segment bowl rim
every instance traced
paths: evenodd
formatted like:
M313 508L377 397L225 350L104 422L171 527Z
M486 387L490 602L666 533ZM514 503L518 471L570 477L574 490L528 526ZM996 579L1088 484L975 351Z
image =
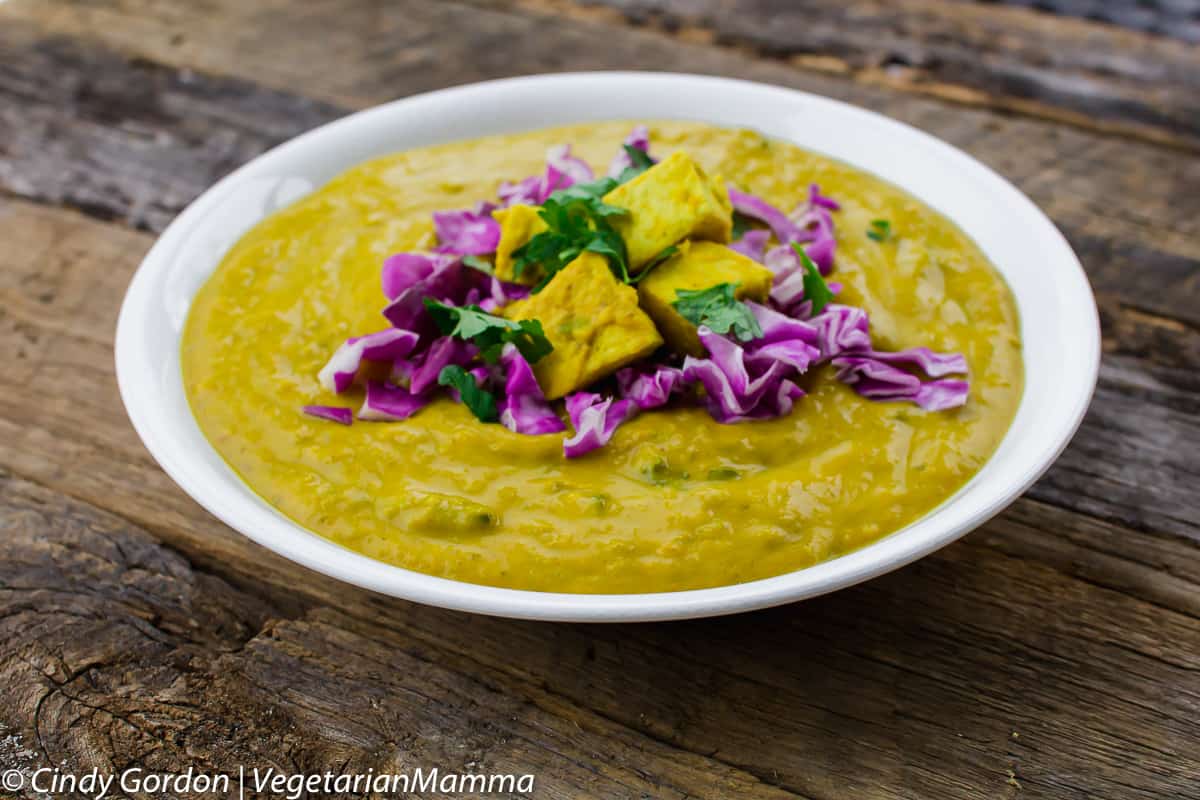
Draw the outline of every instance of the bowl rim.
M259 155L210 187L173 220L148 252L130 282L119 315L115 343L115 361L120 394L134 428L155 460L189 496L226 524L264 547L312 570L373 591L443 608L514 618L560 621L651 621L724 615L779 605L828 593L900 568L952 542L992 518L1033 484L1063 451L1083 420L1099 374L1100 328L1094 297L1081 263L1052 221L1022 192L990 168L950 144L905 123L835 99L770 84L721 77L659 72L575 72L497 79L415 95L358 111L299 135ZM1080 305L1082 328L1070 354L1081 378L1055 410L1054 433L1023 459L1024 477L992 489L956 524L922 528L937 512L957 502L966 486L914 523L849 553L783 575L713 588L636 594L578 594L499 588L432 576L381 562L324 539L266 504L221 460L228 474L218 476L181 448L172 427L188 421L167 422L154 413L154 387L170 377L156 374L144 333L155 296L155 281L169 271L185 231L223 201L231 189L268 165L326 140L326 149L358 127L378 123L389 116L414 115L440 103L467 104L495 91L513 95L607 85L658 91L684 90L744 94L827 109L866 125L885 126L913 147L923 147L987 187L1005 208L1037 226L1065 289ZM245 496L238 498L213 482L232 475ZM996 450L1015 434L1016 417ZM704 112L687 119L704 121ZM180 330L173 345L178 356ZM606 119L629 118L614 113Z

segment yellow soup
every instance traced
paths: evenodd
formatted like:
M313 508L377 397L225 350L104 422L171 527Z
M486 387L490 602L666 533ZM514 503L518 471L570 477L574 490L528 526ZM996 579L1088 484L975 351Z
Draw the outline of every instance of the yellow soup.
M382 561L445 578L522 589L573 592L652 592L710 587L779 575L848 552L905 526L946 500L983 465L1003 437L1019 403L1023 377L1017 313L1008 288L973 242L945 218L898 188L842 163L747 132L674 121L651 125L651 150L658 158L685 149L705 168L787 210L816 182L843 205L834 215L839 245L832 279L845 286L838 301L867 310L876 347L890 350L916 346L965 354L970 368L970 400L954 411L926 412L909 403L870 401L833 379L828 365L812 370L800 381L809 392L788 417L723 426L698 407L645 412L620 428L608 446L579 459L564 460L561 435L525 436L479 422L462 406L443 397L404 422L339 425L302 416L303 404L360 404L360 389L338 399L320 388L316 373L345 338L386 327L379 277L382 260L392 252L428 249L435 244L430 214L494 196L499 182L541 172L547 147L567 142L601 174L631 123L613 122L484 139L400 153L363 164L257 225L231 251L194 300L183 340L183 368L190 405L208 439L251 488L295 521L339 544ZM881 244L866 236L872 219L890 220L892 235Z

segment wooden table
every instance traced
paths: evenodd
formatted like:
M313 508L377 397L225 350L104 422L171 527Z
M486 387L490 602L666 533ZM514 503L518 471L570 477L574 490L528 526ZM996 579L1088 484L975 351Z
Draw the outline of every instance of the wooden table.
M537 774L535 798L1200 798L1200 48L1179 41L989 4L890 2L661 0L479 2L210 0L10 0L0 5L0 603L0 769L235 771L270 766L292 773L394 771L416 767ZM250 543L191 502L151 460L129 426L116 392L111 349L118 303L139 260L169 219L214 180L276 142L357 108L441 86L525 72L636 67L734 75L802 88L875 109L945 137L1012 179L1055 219L1079 252L1101 301L1105 353L1096 398L1079 434L1054 468L1012 508L971 536L901 571L825 598L739 617L675 624L596 626L523 623L447 612L374 595L310 573Z

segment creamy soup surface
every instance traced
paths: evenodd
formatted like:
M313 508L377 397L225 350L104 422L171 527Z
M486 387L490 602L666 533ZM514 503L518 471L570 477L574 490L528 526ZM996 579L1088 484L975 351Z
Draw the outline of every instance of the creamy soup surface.
M813 181L843 205L834 215L839 245L832 279L845 287L837 301L867 310L876 348L918 347L964 354L970 367L970 400L954 411L926 412L909 403L870 401L832 379L828 365L812 370L800 380L809 393L788 417L760 422L719 425L701 407L647 411L621 427L608 446L574 461L562 457L563 435L525 436L478 422L463 406L442 398L404 422L339 425L303 416L306 403L359 405L361 390L339 398L321 389L315 376L346 337L386 327L379 277L382 260L392 252L430 249L435 243L430 213L494 197L499 182L542 172L547 147L566 142L601 175L632 123L614 122L550 129L405 152L364 163L257 225L236 244L193 302L183 340L184 377L191 408L210 442L253 490L298 523L350 549L391 564L442 577L511 588L584 593L670 591L727 585L793 571L861 547L918 519L953 494L983 465L1002 439L1019 404L1023 375L1017 311L1008 288L974 243L944 217L900 189L840 162L747 132L676 121L651 124L651 151L657 158L684 148L708 170L784 209L792 209ZM873 219L890 220L892 236L882 244L866 236Z

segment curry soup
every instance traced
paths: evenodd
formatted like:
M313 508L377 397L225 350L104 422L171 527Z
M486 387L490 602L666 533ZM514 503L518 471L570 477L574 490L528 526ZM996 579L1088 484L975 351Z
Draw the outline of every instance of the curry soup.
M336 543L387 563L446 578L519 589L588 593L673 591L727 585L791 572L866 545L920 518L953 494L985 463L1005 434L1021 397L1023 371L1016 309L1008 288L973 242L950 221L900 189L850 166L750 132L675 121L651 125L651 148L656 157L685 149L706 169L784 209L795 205L811 182L836 199L837 254L831 279L843 285L838 302L867 310L875 347L892 350L918 346L963 353L969 366L970 398L961 409L929 412L909 403L871 401L834 379L829 364L813 369L798 380L806 392L789 415L762 421L720 425L701 407L671 407L641 414L619 428L608 446L577 459L563 459L563 434L528 436L478 422L464 406L442 396L403 422L336 425L300 414L306 403L339 401L315 379L331 352L353 334L382 328L379 265L392 252L430 249L436 244L430 214L495 196L498 183L541 171L548 147L565 142L601 173L630 124L614 122L559 128L409 151L364 163L258 224L236 244L194 300L183 337L183 375L192 411L213 446L252 489L290 518ZM880 242L868 235L875 220L888 220L891 234ZM354 387L349 403L361 402L361 389Z

